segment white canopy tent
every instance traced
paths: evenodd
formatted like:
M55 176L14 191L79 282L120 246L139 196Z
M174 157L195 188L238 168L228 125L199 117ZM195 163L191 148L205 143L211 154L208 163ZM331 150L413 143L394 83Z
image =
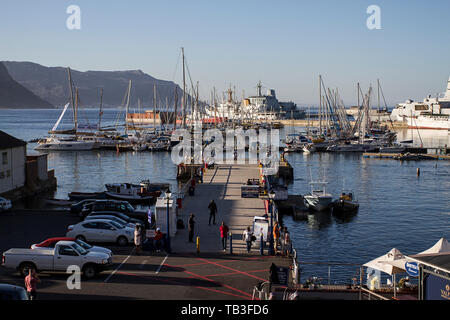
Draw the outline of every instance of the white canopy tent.
M435 245L428 249L415 255L415 256L422 255L430 254L445 253L450 253L450 244L445 238L441 238Z
M374 269L379 270L393 276L393 282L395 285L395 274L405 272L403 267L400 268L392 263L399 262L404 260L405 257L398 249L394 248L384 255L377 258L363 265L363 266ZM394 284L394 297L396 297L396 289ZM404 261L403 264L404 267Z

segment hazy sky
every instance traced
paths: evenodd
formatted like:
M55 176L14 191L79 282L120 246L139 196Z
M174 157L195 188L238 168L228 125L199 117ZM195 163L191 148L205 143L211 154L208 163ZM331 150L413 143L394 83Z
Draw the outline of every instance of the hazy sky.
M249 0L233 1L204 0L160 1L42 0L38 1L2 0L0 12L0 60L30 61L49 66L68 66L77 70L120 70L139 69L158 78L181 83L180 47L184 47L190 73L194 81L199 81L201 98L208 99L213 86L222 92L232 84L238 90L238 96L256 94L256 81L261 80L265 89L274 88L280 100L292 100L301 105L318 103L318 75L322 74L326 86L339 89L347 106L356 102L356 83L360 82L364 91L379 78L388 104L392 105L410 98L422 99L428 94L443 92L450 74L450 0L421 1L417 0L371 0L259 1ZM81 30L70 30L65 26L69 15L65 12L69 5L78 5L81 9ZM370 5L378 5L381 10L381 30L368 30L366 22L370 15L366 11Z

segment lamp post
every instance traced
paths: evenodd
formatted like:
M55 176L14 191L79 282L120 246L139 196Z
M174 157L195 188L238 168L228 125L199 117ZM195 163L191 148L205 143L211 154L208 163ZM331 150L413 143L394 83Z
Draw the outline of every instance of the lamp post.
M269 198L269 204L268 208L270 213L270 224L269 239L269 243L268 254L270 255L274 255L274 248L273 229L273 200L275 197L275 193L272 191L271 190L268 194Z
M170 234L170 225L169 204L171 196L171 194L170 190L167 190L166 194L167 206L166 218L167 220L167 228L166 245L166 249L167 253L171 253Z

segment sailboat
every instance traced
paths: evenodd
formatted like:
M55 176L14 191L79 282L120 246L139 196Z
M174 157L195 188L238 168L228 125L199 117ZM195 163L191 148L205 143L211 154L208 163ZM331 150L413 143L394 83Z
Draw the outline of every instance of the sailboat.
M38 140L38 146L35 147L35 150L46 151L80 151L91 150L96 148L97 144L95 140L81 139L76 136L62 137L57 137L54 133L49 137ZM67 103L64 108L60 116L54 126L51 132L56 132L56 130L70 104L71 103Z

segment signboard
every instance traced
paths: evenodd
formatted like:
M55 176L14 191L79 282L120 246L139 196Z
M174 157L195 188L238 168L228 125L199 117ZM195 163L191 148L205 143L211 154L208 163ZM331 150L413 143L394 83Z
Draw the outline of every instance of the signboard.
M268 220L259 219L255 219L253 225L253 233L257 240L258 241L259 241L261 237L261 233L263 236L263 240L266 241L267 241L268 238L269 224Z
M419 275L419 267L417 262L406 262L405 265L405 269L409 276L414 277L418 277Z
M277 267L277 272L278 280L279 280L277 284L287 286L288 284L289 277L289 273L290 269L287 267Z
M241 197L244 198L258 198L259 196L259 186L249 185L243 185L245 186L241 186Z
M439 277L435 275L429 275L425 276L425 280L424 285L425 285L424 296L424 300L441 300L450 301L450 280Z

